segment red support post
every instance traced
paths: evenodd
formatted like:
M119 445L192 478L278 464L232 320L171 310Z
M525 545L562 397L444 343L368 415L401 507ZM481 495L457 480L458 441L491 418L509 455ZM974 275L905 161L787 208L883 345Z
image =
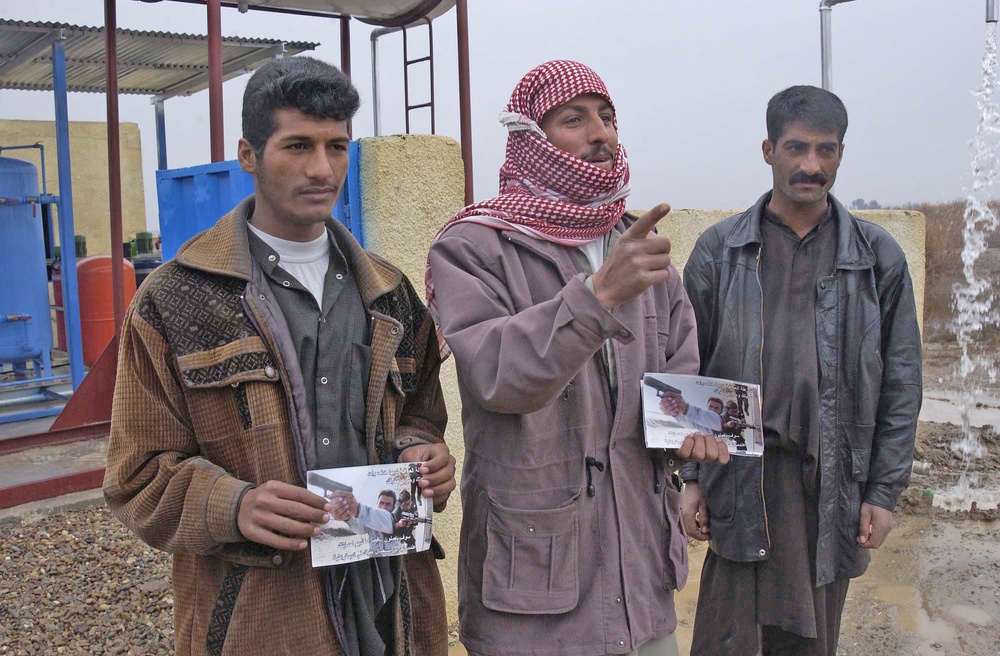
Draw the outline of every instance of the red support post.
M465 180L465 201L467 205L474 203L472 143L471 104L468 17L468 7L467 0L456 0L457 18L459 89L460 103L461 151L464 164Z
M339 17L340 25L340 45L341 71L349 78L351 78L351 53L350 30L350 16L346 16ZM352 121L348 120L347 128L349 138L352 138Z
M211 162L217 162L225 160L223 108L222 83L222 66L221 7L221 0L207 0L208 48L209 83L210 138L211 150Z
M116 0L105 0L105 40L107 127L109 193L110 211L110 233L112 268L113 302L116 338L120 338L123 320L126 309L125 299L123 254L120 144L119 125ZM72 247L64 244L63 248Z

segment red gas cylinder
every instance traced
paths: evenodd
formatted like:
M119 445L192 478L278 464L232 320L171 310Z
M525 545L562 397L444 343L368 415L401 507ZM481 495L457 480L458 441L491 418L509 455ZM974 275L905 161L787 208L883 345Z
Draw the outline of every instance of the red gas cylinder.
M78 283L83 359L86 366L92 366L96 361L115 334L112 271L112 261L110 255L99 255L80 260L77 265ZM128 260L124 260L125 305L130 304L136 292L134 267Z

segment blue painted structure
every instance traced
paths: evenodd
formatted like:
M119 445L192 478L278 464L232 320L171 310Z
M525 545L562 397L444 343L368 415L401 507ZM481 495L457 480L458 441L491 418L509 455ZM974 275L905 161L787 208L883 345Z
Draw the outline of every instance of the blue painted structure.
M200 232L209 228L247 196L254 193L253 177L242 170L237 160L232 160L191 167L156 171L156 180L163 261L173 258L183 243ZM349 146L350 163L344 189L333 211L333 216L347 226L363 247L364 243L360 188L360 149L357 142L352 141Z
M20 200L39 197L38 173L33 163L0 156L0 280L4 280L0 288L0 362L14 363L16 369L23 369L27 360L34 361L34 375L38 377L51 375L50 351L52 347L52 334L46 268L43 227L37 204L2 202L7 198Z
M59 242L70 246L62 250L62 263L64 271L62 279L63 305L71 383L74 391L79 387L85 374L84 369L76 271L75 240L70 154L65 46L63 38L57 38L51 43L52 60L59 196L49 195L44 189L44 151L38 144L28 147L39 147L43 177L43 194L4 199L6 205L38 205L49 219L50 245L52 244L50 208L56 207L59 226ZM66 382L66 376L52 376L49 369L43 364L43 375L30 380L0 383L0 392L34 390L29 395L1 401L0 406L18 405L31 402L66 401L66 397L50 389L50 386ZM62 409L61 405L0 414L0 423L31 419L59 414ZM43 272L40 279L45 280L47 275ZM48 308L44 313L48 324ZM26 147L14 146L9 150ZM49 357L46 349L45 360Z

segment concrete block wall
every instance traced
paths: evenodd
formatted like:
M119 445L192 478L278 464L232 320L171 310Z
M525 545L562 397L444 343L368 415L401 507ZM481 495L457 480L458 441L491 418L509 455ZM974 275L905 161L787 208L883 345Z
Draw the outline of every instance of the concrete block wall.
M443 223L464 205L464 175L459 144L450 138L425 135L399 135L361 140L362 209L367 246L400 267L422 296L426 256L431 240ZM917 211L858 211L859 216L885 227L902 246L907 255L918 307L918 316L922 317L924 281L924 216ZM659 223L660 232L672 238L672 259L681 272L699 235L712 224L734 214L736 210L682 210L673 211ZM447 552L447 559L439 563L444 581L450 622L457 620L457 557L461 516L459 499L456 492L444 514L435 518L434 533ZM465 455L461 427L461 409L453 358L442 366L441 380L449 412L449 424L446 439L460 466ZM748 205L757 199L747 198Z
M87 236L88 255L111 254L107 133L106 122L79 122L71 121L69 125L71 172L74 206L74 233ZM146 230L145 202L139 129L137 123L120 123L121 178L123 219L123 240L127 240L137 232ZM49 194L59 194L55 123L51 121L0 120L0 146L25 145L41 142L44 146L47 183ZM3 156L22 159L39 166L39 155L36 149L3 152ZM42 185L39 178L39 192Z

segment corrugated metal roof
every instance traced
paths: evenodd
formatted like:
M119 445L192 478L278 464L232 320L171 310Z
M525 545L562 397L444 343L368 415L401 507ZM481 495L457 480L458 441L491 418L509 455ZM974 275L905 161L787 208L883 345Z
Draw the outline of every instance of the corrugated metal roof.
M53 90L51 43L62 36L65 40L68 91L104 93L105 89L105 43L104 28L55 23L0 20L0 89ZM208 38L202 35L117 29L119 93L152 95L162 98L190 94L208 87ZM255 69L279 52L288 56L315 49L319 44L254 38L222 37L223 78L229 79Z
M238 6L242 4L248 7L257 7L274 9L307 11L334 16L352 16L378 23L395 25L401 22L410 22L424 17L433 19L447 12L456 4L456 0L227 0L223 0L223 6ZM205 0L173 0L183 2L205 4ZM163 0L138 0L142 2L155 3Z

